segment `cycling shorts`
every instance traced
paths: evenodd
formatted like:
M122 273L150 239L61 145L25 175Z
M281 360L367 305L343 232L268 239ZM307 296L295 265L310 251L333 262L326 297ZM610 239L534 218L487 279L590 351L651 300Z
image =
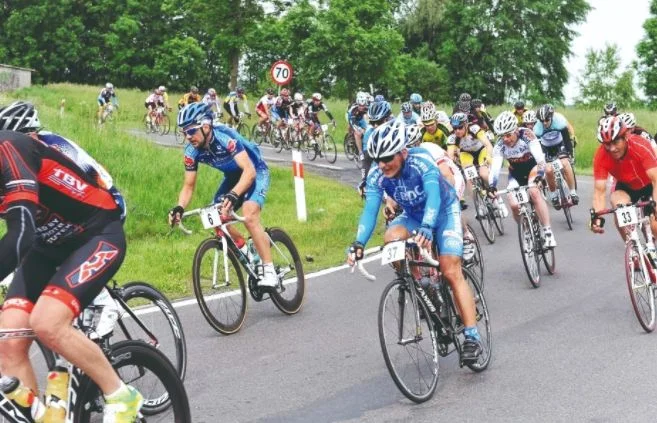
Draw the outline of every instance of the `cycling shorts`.
M553 160L558 157L559 158L563 158L570 157L563 142L559 144L551 147L542 146L545 155L548 162Z
M439 252L439 255L446 255L462 257L463 251L463 236L462 232L460 202L454 201L449 207L437 220L438 225L434 233L434 242ZM411 217L404 211L391 222L389 226L398 225L402 225L411 233L420 227L421 222Z
M270 183L269 169L256 169L256 179L249 189L243 197L243 201L255 201L262 210ZM234 173L226 174L213 199L213 203L218 203L221 197L232 190L239 180L241 176L241 172L236 172ZM235 207L237 211L240 207Z
M471 152L461 151L459 156L462 167L466 167L472 165L474 165L478 167L488 162L488 155L487 150L484 146L481 149L475 152Z
M536 160L532 157L531 159L521 162L515 162L509 169L509 173L512 178L517 181L520 186L524 186L528 184L529 179L529 175L534 167L537 165Z
M157 106L165 107L164 106L164 104L159 102L158 103L152 102L145 102L144 104L147 109L151 110L155 110Z
M107 102L103 99L102 98L98 98L97 100L98 104L100 107L104 106Z
M29 251L17 269L3 305L3 309L16 308L30 313L39 297L43 295L58 299L72 310L74 317L78 315L100 292L120 268L126 253L126 241L122 223L118 219L109 223L95 235L90 234L79 241L73 240L61 245L53 246L36 243Z
M630 188L622 182L616 182L615 186L611 191L623 191L627 193L630 197L631 202L634 203L642 199L649 199L652 197L653 189L652 184L649 184L639 189L635 190Z

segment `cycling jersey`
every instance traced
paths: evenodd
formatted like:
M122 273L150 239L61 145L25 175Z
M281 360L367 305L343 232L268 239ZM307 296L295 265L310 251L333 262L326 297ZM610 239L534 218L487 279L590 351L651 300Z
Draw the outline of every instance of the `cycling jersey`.
M446 143L447 146L455 146L463 152L473 153L478 152L485 147L484 139L486 141L486 136L483 130L478 125L474 124L468 126L468 132L465 136L460 138L453 134L448 137Z
M524 109L520 111L515 109L511 111L516 118L517 118L519 126L523 124L524 120L523 117L525 110Z
M146 107L156 105L164 106L164 100L163 96L155 93L152 93L146 98L145 103Z
M546 128L543 123L539 119L536 123L533 129L534 132L537 137L541 137L545 132L552 131L562 131L568 128L568 121L561 113L555 112L552 117L550 125Z
M422 123L420 116L416 113L415 112L411 112L410 116L407 118L405 117L403 112L400 112L397 118L399 121L403 121L406 125L421 125Z
M437 127L436 131L433 134L428 132L425 127L422 131L423 131L422 142L428 142L436 144L442 147L444 147L446 144L447 137L441 128Z
M238 117L239 113L238 104L241 103L244 105L244 109L246 113L249 113L249 110L247 97L244 93L241 97L235 92L230 92L228 96L224 99L223 106L226 111L234 117Z
M411 230L420 225L431 227L436 231L436 243L439 247L441 254L462 255L462 236L460 222L460 205L455 190L441 175L432 156L424 148L411 148L398 177L386 179L381 169L373 167L367 179L366 191L366 203L360 219L356 240L365 246L373 231L384 192L396 202L403 210L402 215L397 217L391 224L402 224Z
M294 102L290 105L290 116L293 118L298 118L305 119L306 111L305 103L303 102L300 103Z
M190 92L185 94L184 94L182 98L180 99L178 103L181 108L189 104L202 101L201 100L201 98L200 94L195 94Z
M319 123L317 115L319 112L324 111L330 120L334 120L334 118L324 103L320 101L317 105L312 99L309 99L306 104L307 104L307 111L309 119L315 123Z
M346 113L346 118L350 126L354 127L359 127L366 130L367 124L365 118L367 111L367 107L363 107L362 110L357 103L353 103L348 109Z
M292 99L290 96L284 97L280 96L276 98L274 106L272 109L272 117L275 117L275 120L278 120L279 118L286 119L289 117L289 109L292 103Z
M110 102L111 99L112 103L112 104L117 105L118 101L115 93L113 89L109 90L105 88L103 88L100 92L98 97L97 100L98 102L101 106Z
M221 106L219 101L219 97L215 95L214 97L209 94L205 94L203 98L202 97L202 102L207 105L212 109L214 108L218 113L221 109Z
M269 97L269 95L264 95L258 102L256 105L256 110L259 110L265 113L274 106L276 101L276 97L273 96Z
M509 185L511 185L514 178L521 185L525 185L531 169L539 163L545 163L545 157L538 140L532 131L526 128L518 128L517 132L518 140L514 146L508 147L500 138L494 147L491 168L489 175L489 185L496 186L503 163L504 159L508 160L510 175Z
M616 160L605 149L602 145L597 149L593 162L593 171L595 180L606 180L609 174L610 174L619 182L633 190L639 190L652 182L646 171L657 167L657 159L649 141L639 135L631 134L627 140L627 151L623 158Z

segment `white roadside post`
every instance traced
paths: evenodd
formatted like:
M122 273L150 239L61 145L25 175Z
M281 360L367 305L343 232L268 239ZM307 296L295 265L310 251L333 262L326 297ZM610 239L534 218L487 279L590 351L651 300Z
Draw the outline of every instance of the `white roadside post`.
M305 196L305 187L304 182L302 156L300 151L295 150L292 152L293 168L293 173L295 184L295 192L298 221L305 222L307 219Z

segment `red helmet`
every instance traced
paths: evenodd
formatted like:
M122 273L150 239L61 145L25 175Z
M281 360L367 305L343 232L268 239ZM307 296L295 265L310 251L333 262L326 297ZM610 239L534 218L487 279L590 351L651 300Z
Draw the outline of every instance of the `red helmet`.
M597 135L598 141L601 143L610 143L614 141L619 137L625 134L627 128L623 121L616 116L611 116L602 119L599 124Z

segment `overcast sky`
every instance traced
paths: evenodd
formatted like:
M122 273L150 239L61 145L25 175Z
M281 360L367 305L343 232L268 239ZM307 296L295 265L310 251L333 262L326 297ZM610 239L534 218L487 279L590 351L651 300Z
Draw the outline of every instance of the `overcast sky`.
M564 94L568 104L578 92L576 79L581 73L585 64L585 56L588 49L592 48L598 50L602 49L606 43L618 45L621 58L621 68L623 69L636 59L636 46L645 34L642 24L649 15L649 8L650 0L589 0L592 9L588 14L585 22L575 29L581 34L573 41L573 55L567 63L567 67L570 71L569 81L564 90Z

